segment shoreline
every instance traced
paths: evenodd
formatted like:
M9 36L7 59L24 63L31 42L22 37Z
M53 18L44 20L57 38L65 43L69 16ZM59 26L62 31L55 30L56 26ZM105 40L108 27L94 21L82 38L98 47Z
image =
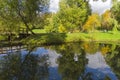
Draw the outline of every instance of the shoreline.
M109 33L98 32L92 33L82 33L78 32L80 33L45 33L41 34L31 35L26 38L19 40L15 40L11 42L13 43L11 43L8 41L0 41L0 47L4 46L5 45L12 45L10 44L14 45L21 44L19 45L24 44L22 45L26 44L28 45L33 44L42 45L57 44L65 43L80 42L96 42L111 43L109 42L120 44L120 33L115 34Z
M28 44L51 44L64 43L79 42L85 42L83 41L87 42L85 41L92 42L90 41L95 42L101 42L108 43L113 42L111 43L115 42L113 43L119 43L120 45L120 33L115 34L109 33L98 32L92 33L82 33L78 32L80 33L51 33L37 34L32 36L32 35L25 39L21 41Z

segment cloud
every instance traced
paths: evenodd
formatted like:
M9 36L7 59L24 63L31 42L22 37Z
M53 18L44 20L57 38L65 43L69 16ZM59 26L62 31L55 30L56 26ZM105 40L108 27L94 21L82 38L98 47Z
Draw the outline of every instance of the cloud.
M50 4L49 11L52 12L57 12L59 8L59 0L50 0Z
M92 12L95 13L93 12L101 14L105 12L106 10L111 8L112 4L111 0L107 0L106 2L102 2L102 0L95 1L91 0L89 1L91 2L89 2L91 6Z

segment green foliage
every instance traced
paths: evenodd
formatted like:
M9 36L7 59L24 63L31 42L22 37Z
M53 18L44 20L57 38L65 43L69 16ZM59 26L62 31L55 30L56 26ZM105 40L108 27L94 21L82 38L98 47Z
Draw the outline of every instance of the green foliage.
M89 41L95 41L110 42L114 42L119 43L120 37L120 32L115 33L117 34L112 34L112 31L110 31L106 33L101 32L97 32L89 33L90 34L86 33L80 33L82 32L76 33L45 33L33 35L30 36L24 40L22 40L24 44L32 44L30 45L35 44L39 44L37 45L44 44L50 44L65 43L74 42Z
M41 45L46 44L57 44L65 42L66 34L64 33L46 33L48 34L42 33L44 34L39 34L33 35L24 40L21 41L25 44L31 45L35 44L38 45L36 44L40 45L43 44Z
M114 26L112 31L113 31L114 34L118 33L118 29L117 31L118 25L118 20L117 22L114 18L113 20Z
M49 15L51 16L46 19L46 23L45 28L46 32L58 32L58 27L59 23L58 25L58 19L56 15L56 14L53 13Z
M19 25L19 22L23 24L24 24L24 25L28 31L30 31L33 35L34 33L32 32L32 28L35 28L33 27L39 24L39 20L37 19L40 19L40 14L44 6L46 6L48 4L48 0L43 0L45 1L41 0L19 0L21 1L17 0L3 0L5 1L0 0L0 17L2 21L5 25L5 26L9 26L9 29L12 29L10 30L18 28L21 26L16 26L16 24ZM42 8L38 7L41 6L42 6Z
M34 28L39 29L44 29L46 24L48 24L47 19L52 15L49 13L43 13L45 14L40 14L39 18L38 16L37 18L35 22L34 21L35 25L33 28L34 30Z
M38 32L38 34L42 33L46 33L45 29L34 29L33 32L37 34Z
M15 10L11 8L12 4L8 3L7 4L7 0L3 1L0 1L0 29L2 33L5 33L6 32L10 34L12 32L14 32L16 34L18 32L19 26L20 25L19 22L18 15L17 17L14 11ZM7 11L6 9L7 7Z
M7 39L6 38L6 36L0 36L0 41L3 40Z
M74 32L76 30L81 30L82 28L82 26L85 22L87 18L90 13L90 10L89 5L87 1L79 0L76 1L72 0L68 1L70 0L61 0L60 5L60 9L58 13L57 14L59 24L62 24L65 28L67 31L68 32Z
M120 15L119 17L120 11L120 1L114 3L112 8L111 9L112 14L113 18L115 18L118 22L120 25Z
M119 33L118 32L119 25L117 20L113 18L109 18L108 21L109 19L108 23L109 21L108 26L109 24L109 27L105 29L109 30L107 29L111 28L113 34Z
M65 27L61 24L58 28L58 31L62 33L62 32L66 32L66 31Z

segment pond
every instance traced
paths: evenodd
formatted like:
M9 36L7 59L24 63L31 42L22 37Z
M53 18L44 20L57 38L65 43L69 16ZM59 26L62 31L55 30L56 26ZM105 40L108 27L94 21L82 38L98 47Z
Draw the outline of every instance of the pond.
M0 54L0 80L119 80L120 78L120 45L112 44L114 43L108 44L104 43L92 42L84 42L80 43L71 43L56 45L52 45L39 47L31 46L33 47L28 46L24 48L14 51L15 49L11 51L8 51L7 54Z

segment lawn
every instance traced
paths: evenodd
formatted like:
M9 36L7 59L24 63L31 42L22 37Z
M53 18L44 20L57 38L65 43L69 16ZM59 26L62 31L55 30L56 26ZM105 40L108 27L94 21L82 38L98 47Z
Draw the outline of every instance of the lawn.
M33 31L37 34L36 35L32 35L27 38L24 40L22 40L28 43L28 44L31 43L45 44L58 43L69 42L73 42L88 41L92 41L107 42L116 42L120 43L120 32L118 32L115 34L114 34L111 32L98 32L84 33L81 32L77 33L47 33L43 30L35 30Z
M34 29L33 32L37 34L40 33L45 33L47 32L43 29Z

